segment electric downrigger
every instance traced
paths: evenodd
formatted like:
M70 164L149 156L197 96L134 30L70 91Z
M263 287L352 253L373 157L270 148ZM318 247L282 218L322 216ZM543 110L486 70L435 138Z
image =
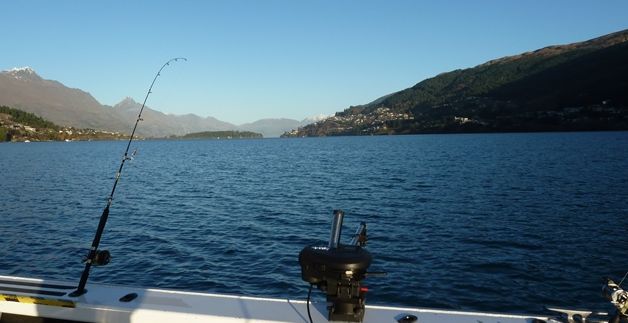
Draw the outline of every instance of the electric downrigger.
M366 230L366 224L361 222L350 244L346 245L340 243L340 239L344 213L340 210L334 210L334 216L329 244L327 247L321 246L307 246L299 253L299 262L301 267L302 279L326 293L328 308L328 321L346 321L359 322L363 320L365 309L365 296L368 289L360 283L367 275L367 270L371 263L373 257L364 247L367 241Z

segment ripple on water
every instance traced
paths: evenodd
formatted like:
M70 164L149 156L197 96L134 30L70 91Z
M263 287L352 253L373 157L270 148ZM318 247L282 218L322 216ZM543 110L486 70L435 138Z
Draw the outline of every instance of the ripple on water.
M345 242L360 221L368 222L369 248L375 258L371 269L390 273L385 278L368 278L369 303L487 311L538 312L545 305L606 309L598 293L601 276L622 276L626 270L625 254L628 201L628 132L606 133L453 135L323 138L284 140L194 141L138 141L142 153L126 168L117 191L101 246L114 254L110 266L95 269L90 279L102 282L275 297L305 298L307 285L300 278L297 256L303 245L326 245L333 208L345 209ZM82 253L87 250L111 185L123 146L119 141L70 144L44 143L33 145L0 144L0 160L4 162L0 185L0 274L74 280L80 275Z

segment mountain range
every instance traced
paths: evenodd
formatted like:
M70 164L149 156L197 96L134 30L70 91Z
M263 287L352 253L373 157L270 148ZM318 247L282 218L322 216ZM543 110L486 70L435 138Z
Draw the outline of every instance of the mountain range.
M285 133L284 136L311 136L466 132L525 131L623 130L628 130L628 42L628 29L586 41L564 45L551 46L513 56L496 59L472 68L455 70L422 81L407 89L384 96L368 104L352 106L325 120Z
M551 46L517 55L495 59L471 68L450 71L422 81L407 89L385 95L368 104L352 106L332 116L299 121L291 119L264 119L238 126L209 117L203 118L193 114L181 115L165 114L145 106L142 126L138 128L137 134L146 137L182 136L189 133L213 131L247 131L262 133L265 137L318 136L466 132L614 130L628 130L628 29L582 42ZM59 125L129 133L141 105L129 97L112 107L101 104L86 91L69 88L57 81L43 79L29 67L0 72L0 104L36 114Z
M35 114L59 125L80 128L87 128L124 133L130 133L140 108L141 104L128 97L112 107L100 103L89 93L79 89L70 88L57 81L44 79L32 69L27 67L0 72L0 105L12 107ZM235 130L261 133L266 137L276 137L288 130L302 126L318 120L314 119L306 119L301 121L290 119L264 119L239 126L210 117L204 118L193 114L179 115L166 114L146 106L142 115L143 122L137 130L137 134L144 137L165 137L173 135L180 136L195 132Z

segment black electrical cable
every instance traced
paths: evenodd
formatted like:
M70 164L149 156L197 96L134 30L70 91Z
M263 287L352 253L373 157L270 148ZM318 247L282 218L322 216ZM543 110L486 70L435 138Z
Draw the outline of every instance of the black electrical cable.
M314 323L313 322L310 311L310 305L309 307L310 301L311 293L313 286L313 284L310 284L310 286L308 292L306 303L307 311L310 322L310 323Z

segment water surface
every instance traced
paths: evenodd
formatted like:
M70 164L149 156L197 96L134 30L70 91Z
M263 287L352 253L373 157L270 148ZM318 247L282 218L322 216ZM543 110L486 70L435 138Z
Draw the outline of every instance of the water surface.
M113 252L112 264L92 270L92 281L271 297L306 298L307 284L301 280L297 257L303 245L327 243L333 208L346 211L345 242L361 220L369 225L369 249L376 258L370 270L389 272L387 278L368 278L368 303L503 312L542 312L545 305L608 309L599 292L603 275L619 278L628 270L628 233L628 132L590 133L485 134L202 141L148 141L133 143L139 153L124 169L101 246ZM120 142L0 143L1 176L0 213L0 274L78 281L82 267L80 260L90 244L126 143Z

